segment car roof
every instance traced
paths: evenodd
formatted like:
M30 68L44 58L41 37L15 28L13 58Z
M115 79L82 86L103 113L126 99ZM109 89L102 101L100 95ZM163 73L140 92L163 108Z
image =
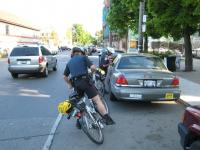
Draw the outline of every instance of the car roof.
M44 46L45 48L49 47L47 45L39 44L20 44L16 46L13 48L22 47L37 47Z
M20 45L15 46L15 48L18 47L38 47L42 45L40 45L28 44L24 45L24 44Z
M119 53L121 54L117 54L121 56L121 57L132 56L139 56L152 57L158 57L156 56L151 54L145 53Z

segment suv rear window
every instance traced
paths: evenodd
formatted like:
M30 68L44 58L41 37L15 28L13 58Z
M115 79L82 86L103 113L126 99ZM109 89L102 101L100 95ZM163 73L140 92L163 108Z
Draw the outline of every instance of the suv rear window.
M10 56L38 56L39 54L39 49L36 47L16 47L18 48L14 48L11 53Z
M156 57L152 57L138 56L129 56L127 57L122 57L118 66L118 69L162 69L160 70L166 69L166 68L163 63L162 60Z

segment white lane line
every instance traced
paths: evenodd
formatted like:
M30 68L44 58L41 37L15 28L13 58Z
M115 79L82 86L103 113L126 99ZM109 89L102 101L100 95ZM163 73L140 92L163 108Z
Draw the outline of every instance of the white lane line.
M47 139L43 147L43 150L49 150L53 141L53 140L56 130L58 127L63 115L61 114L60 113L57 117L57 118L53 126Z

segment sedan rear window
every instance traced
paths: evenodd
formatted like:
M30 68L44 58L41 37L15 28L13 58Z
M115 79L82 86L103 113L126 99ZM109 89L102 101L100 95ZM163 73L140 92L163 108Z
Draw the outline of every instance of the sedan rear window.
M16 47L18 48L14 48L11 53L10 56L38 56L39 54L39 49L36 47Z
M162 69L160 70L166 69L166 68L163 63L161 59L156 57L152 57L138 56L129 56L125 57L122 57L119 63L118 68L119 69Z

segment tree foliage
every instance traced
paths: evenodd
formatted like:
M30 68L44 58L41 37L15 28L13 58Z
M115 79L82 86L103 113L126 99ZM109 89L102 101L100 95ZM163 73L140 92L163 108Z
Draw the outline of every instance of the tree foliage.
M177 40L183 37L184 38L185 52L186 59L185 60L185 70L188 71L193 71L192 52L191 41L190 36L195 33L200 31L200 0L172 0L168 1L164 0L149 0L148 3L148 7L153 17L155 26L161 35L168 37L170 36Z
M111 6L107 20L109 24L111 30L116 32L117 33L122 37L127 34L129 28L135 31L137 30L137 25L138 19L135 18L138 18L138 12L139 0L112 0Z
M159 38L162 36L168 37L172 37L176 40L179 40L180 38L184 38L185 52L186 57L185 66L186 66L185 70L190 72L193 68L192 57L192 52L190 36L191 35L197 32L200 32L200 0L146 0L147 22L147 35L155 38ZM131 29L137 33L139 13L139 4L140 0L112 0L110 11L107 20L109 24L112 31L116 32L123 37L127 33L128 29Z
M103 31L101 30L102 31L97 31L95 34L95 38L94 36L92 42L93 44L94 45L101 45L102 42L103 44Z
M150 11L154 18L156 28L158 28L159 32L167 37L170 36L177 40L183 37L183 31L187 28L189 28L190 32L189 30L190 35L191 35L198 31L198 27L200 22L200 9L199 11L197 6L200 2L199 0L173 0L169 1L161 0L149 0L149 4L148 6Z
M53 44L56 46L57 46L59 41L58 34L57 32L53 30L52 32L51 30L51 39L53 40Z
M84 30L83 25L79 24L74 24L72 28L72 40L74 44L84 45L86 44L90 44L92 41L92 37L90 33Z
M72 28L68 28L66 32L66 36L68 40L72 40Z

